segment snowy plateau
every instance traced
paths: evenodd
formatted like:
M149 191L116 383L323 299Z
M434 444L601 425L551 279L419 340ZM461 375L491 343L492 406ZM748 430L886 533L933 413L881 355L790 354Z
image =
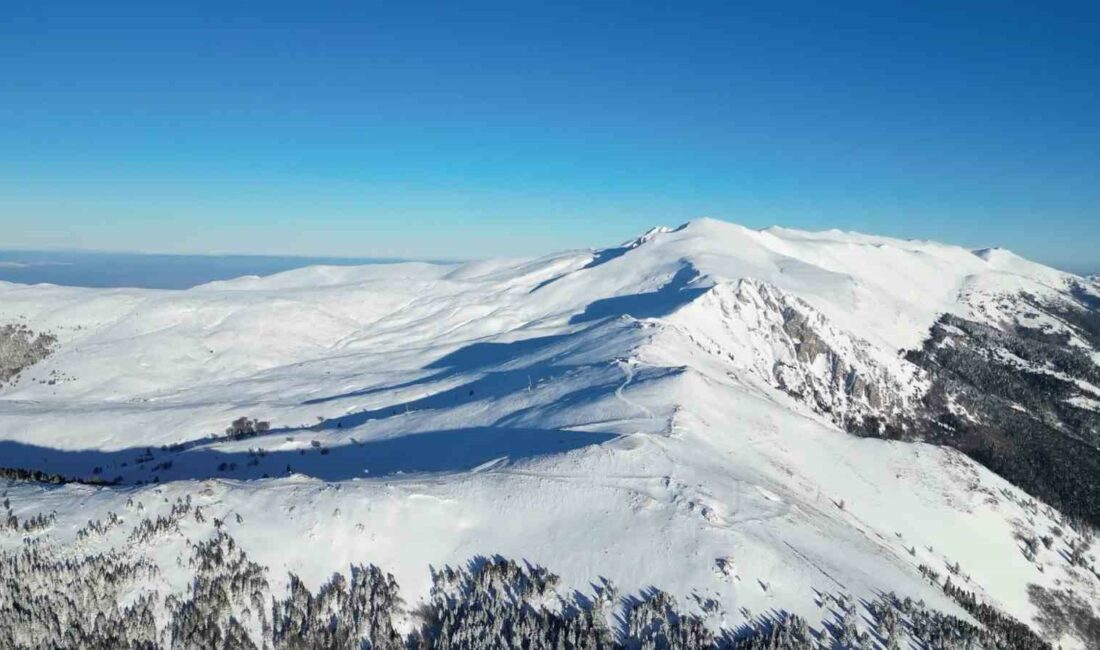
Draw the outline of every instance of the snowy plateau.
M1038 265L999 248L979 250L836 231L756 230L705 218L674 229L659 228L616 248L563 252L538 259L313 267L174 290L98 289L0 283L0 646L18 648L609 647L1100 648L1100 565L1092 541L1100 522L1100 282Z

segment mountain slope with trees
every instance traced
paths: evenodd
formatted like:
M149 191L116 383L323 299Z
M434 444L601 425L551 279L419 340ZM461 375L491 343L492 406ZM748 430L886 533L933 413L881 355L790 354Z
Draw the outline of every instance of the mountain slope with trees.
M1100 469L1100 287L997 249L978 250L833 231L751 230L712 219L652 231L619 247L453 265L408 264L312 268L173 291L0 285L0 318L19 358L20 380L0 387L0 456L5 490L0 535L7 594L0 604L23 644L99 647L303 647L421 643L435 648L521 643L534 639L570 647L776 646L838 643L847 647L973 644L982 647L1094 647L1100 593L1095 536ZM86 572L88 594L64 588Z

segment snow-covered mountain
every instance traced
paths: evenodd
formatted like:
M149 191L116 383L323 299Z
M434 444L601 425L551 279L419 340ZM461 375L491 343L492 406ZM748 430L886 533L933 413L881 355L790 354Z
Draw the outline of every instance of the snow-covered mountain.
M368 562L393 575L406 605L391 618L398 637L421 629L426 603L454 603L463 578L439 567L493 567L475 559L498 556L545 567L561 578L528 601L564 616L583 602L606 602L607 639L670 644L651 620L681 621L680 640L716 633L745 644L800 617L819 639L888 647L884 593L924 603L898 607L897 640L933 646L935 630L973 628L985 647L1027 647L1038 639L1068 647L1100 647L1100 580L1089 544L1100 521L1100 285L996 249L979 250L835 231L753 230L711 219L656 230L616 248L458 265L409 264L310 268L171 291L0 285L0 464L13 480L6 488L9 518L0 536L8 587L0 595L0 616L13 616L15 595L60 598L42 572L98 572L90 558L112 557L124 577L98 588L99 607L147 612L150 641L178 648L215 631L243 647L288 643L285 625L334 573ZM658 612L653 586L676 598L682 618L657 616L593 589L604 580ZM202 631L180 632L203 596L221 604ZM0 640L23 644L43 621L31 616ZM56 624L63 630L96 608L75 608ZM290 592L288 609L262 614ZM385 644L363 627L351 635ZM248 557L213 566L202 558Z

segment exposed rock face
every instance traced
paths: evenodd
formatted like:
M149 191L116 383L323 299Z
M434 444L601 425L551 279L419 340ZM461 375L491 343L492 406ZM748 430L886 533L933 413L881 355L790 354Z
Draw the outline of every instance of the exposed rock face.
M783 391L848 431L860 435L924 441L953 446L1074 518L1100 525L1100 293L1083 283L1069 286L1065 292L1040 297L1030 293L974 296L987 304L974 310L974 320L946 313L934 325L923 347L895 357L837 327L809 304L755 279L719 284L668 319L670 324L731 373L746 370L770 386Z
M720 284L669 320L700 347L738 368L746 368L769 385L779 388L844 428L872 435L885 435L892 431L899 435L909 429L908 420L931 384L915 365L888 354L833 325L825 316L806 303L766 283L753 280L742 280L734 284Z
M58 341L54 335L46 333L35 333L26 326L21 324L7 324L0 327L0 386L6 383L25 369L47 357L55 350Z

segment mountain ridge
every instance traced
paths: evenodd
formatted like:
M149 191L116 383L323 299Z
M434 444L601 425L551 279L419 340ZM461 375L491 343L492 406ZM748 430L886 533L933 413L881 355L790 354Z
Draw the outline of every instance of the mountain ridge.
M64 554L118 548L157 565L163 591L182 593L191 573L170 561L213 532L211 517L261 566L292 570L312 589L349 564L372 562L394 573L415 603L432 585L428 568L494 554L527 559L559 571L564 588L585 588L598 574L632 592L655 584L685 602L704 591L717 605L697 608L712 628L737 627L773 607L822 623L817 593L874 598L886 591L915 596L964 620L977 620L944 590L947 574L992 606L1067 647L1089 647L1087 627L1057 625L1061 592L1100 603L1100 582L1089 547L1100 488L1081 476L1100 456L1100 379L1100 287L1007 253L828 231L753 230L711 219L655 230L617 247L525 259L449 265L314 267L172 291L0 285L0 320L57 339L50 351L0 388L0 448L10 467L114 485L8 486L20 517L56 510L56 523L26 535ZM123 542L143 517L169 516L167 503L193 497L210 516L129 547ZM89 541L75 537L86 521L123 513L124 524ZM226 426L243 414L269 424L263 432L226 434ZM317 556L277 540L310 539L330 551ZM0 536L4 553L24 543L20 535ZM145 503L143 515L125 509L127 498ZM273 574L271 590L287 586Z

